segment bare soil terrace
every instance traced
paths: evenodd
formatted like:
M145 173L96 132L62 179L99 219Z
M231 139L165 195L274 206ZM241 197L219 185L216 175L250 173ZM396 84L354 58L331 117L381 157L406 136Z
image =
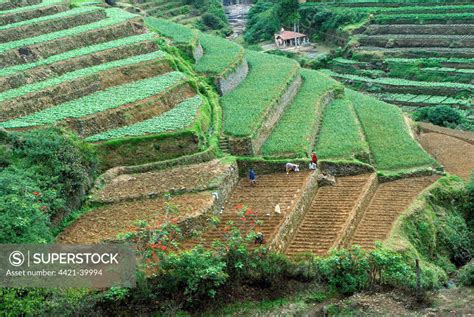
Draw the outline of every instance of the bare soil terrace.
M128 202L127 201L100 207L85 214L62 232L56 240L60 243L69 244L80 243L84 244L95 243L108 240L115 240L118 234L130 232L134 230L138 221L145 221L150 225L154 225L168 221L174 220L178 223L185 219L195 215L202 214L210 208L214 200L210 192L202 192L200 193L192 193L172 197L168 199L164 198L144 200Z
M181 166L165 170L153 171L137 174L125 174L117 176L110 181L100 190L94 194L94 200L102 203L138 199L148 196L149 192L157 194L169 192L180 192L204 190L213 186L225 173L230 168L230 164L225 164L216 159L208 162L193 165Z

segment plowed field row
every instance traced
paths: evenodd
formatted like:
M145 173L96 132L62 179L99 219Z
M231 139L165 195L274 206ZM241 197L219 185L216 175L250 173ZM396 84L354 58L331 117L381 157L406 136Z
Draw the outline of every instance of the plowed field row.
M365 248L373 248L376 241L382 241L387 237L391 230L392 226L395 222L400 214L405 210L421 191L434 182L437 178L435 175L428 177L408 178L380 184L360 222L357 226L353 235L349 240L349 244L354 245L359 245Z
M368 174L337 178L336 186L327 186L319 188L308 211L306 213L303 220L285 252L289 255L293 255L303 252L312 252L318 255L326 255L331 248L336 246L335 243L340 236L344 233L345 226L353 215L352 213L357 202L361 200L365 194L364 189L366 185L374 180L374 175Z
M286 174L277 174L263 175L258 177L256 186L250 186L248 179L241 179L225 206L224 210L220 217L220 224L203 233L201 237L186 243L183 247L188 248L196 244L201 244L207 248L216 240L222 240L226 230L229 221L246 229L250 229L245 222L248 220L242 221L239 207L246 206L256 213L249 218L262 221L262 224L257 226L254 230L263 233L266 244L270 241L287 215L293 211L302 194L302 189L309 179L311 172L301 172L288 175ZM278 204L281 213L275 212Z

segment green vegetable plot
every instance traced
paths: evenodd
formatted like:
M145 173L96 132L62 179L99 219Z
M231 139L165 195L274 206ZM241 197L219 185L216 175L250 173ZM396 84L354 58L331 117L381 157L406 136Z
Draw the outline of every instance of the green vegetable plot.
M349 98L335 99L330 105L326 107L323 117L322 125L315 149L319 157L323 159L352 159L368 153L368 146L365 140L363 133L352 104Z
M65 0L43 0L40 4L29 6L19 7L14 9L8 10L0 11L0 15L15 13L26 11L31 11L44 7L62 3Z
M148 134L156 134L180 130L184 129L192 124L196 116L197 112L203 101L200 96L196 96L181 103L174 108L156 117L128 126L123 127L88 137L86 140L94 142L97 141L110 140L108 139L130 136L138 136Z
M57 14L50 15L44 16L38 18L22 21L15 23L9 24L2 26L0 26L0 30L9 29L20 27L25 25L38 23L50 20L56 19L60 19L68 17L82 14L87 13L91 13L105 10L103 8L95 7L82 7L84 8L79 8L72 10L61 12Z
M341 85L336 82L322 73L310 70L302 70L301 73L303 80L303 84L295 99L285 112L275 128L263 146L262 151L264 155L274 156L281 155L295 155L299 157L303 157L310 152L315 138L317 127L321 119L322 105L321 103L324 96L332 90Z
M221 99L224 115L224 132L229 135L238 136L250 136L261 126L266 114L276 103L286 90L288 86L299 74L300 67L296 61L281 57L252 51L247 51L246 56L250 69L248 76L239 86Z
M244 49L239 45L235 43L216 36L200 33L200 42L205 52L203 57L198 62L194 69L198 72L220 76L232 71L235 67L241 64L244 57Z
M182 25L168 21L168 20L160 18L149 17L145 18L146 25L165 37L172 39L175 44L186 44L194 46L198 40L198 33L191 29L187 28Z
M84 47L48 57L32 63L26 64L22 64L0 69L0 76L7 76L15 73L24 71L33 68L52 64L58 62L81 56L83 56L110 49L128 45L144 41L156 39L156 35L152 33L147 33L138 35L124 38L112 41Z
M54 40L59 38L77 35L81 33L93 30L98 29L104 28L112 25L121 23L125 21L136 17L136 15L126 12L120 9L107 9L107 18L100 21L67 29L30 38L18 40L0 44L0 53L8 50L30 45L38 44L39 43Z
M401 110L395 106L390 105L371 97L348 89L346 92L348 99L352 101L366 137L377 168L381 170L393 170L431 165L435 162L410 135Z
M113 87L54 107L43 110L30 115L5 122L0 123L0 127L9 128L13 128L44 125L53 123L68 118L77 118L119 107L126 104L135 102L161 93L185 81L186 77L181 72L171 72L164 75L151 78Z
M44 89L48 87L60 84L64 82L76 79L113 68L129 65L151 60L164 58L167 54L159 50L151 53L142 55L133 56L122 60L118 60L90 67L67 73L61 76L52 78L47 80L28 85L22 86L18 88L8 90L0 94L0 102Z

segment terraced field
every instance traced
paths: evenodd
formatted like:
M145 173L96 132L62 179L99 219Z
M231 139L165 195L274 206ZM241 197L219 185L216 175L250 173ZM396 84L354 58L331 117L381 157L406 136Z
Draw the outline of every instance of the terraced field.
M201 244L206 247L209 247L213 241L223 239L227 230L223 230L231 222L245 230L251 228L264 234L265 243L269 243L284 220L294 209L302 194L303 189L309 180L311 172L302 172L289 175L282 173L263 175L258 177L256 186L250 186L248 179L241 179L227 202L221 215L219 217L221 222L216 226L206 231L199 237L184 244L183 247L187 248L197 244ZM241 218L240 210L244 206L248 207L254 214L248 216L249 220L258 220L263 223L254 227L249 227ZM280 213L276 212L276 206L279 206Z
M201 114L210 110L206 99L197 95L184 74L174 70L174 64L168 54L160 50L156 42L158 37L144 27L142 18L119 9L105 9L97 7L83 7L70 10L62 1L45 0L32 3L22 2L20 7L5 7L0 13L0 108L0 126L8 129L23 130L51 124L67 126L88 140L95 143L104 162L103 168L130 163L130 155L137 155L136 164L160 159L162 153L152 148L168 148L165 159L196 151L200 148L195 141L210 123L209 116ZM141 155L147 147L146 156Z
M376 241L383 241L388 235L392 227L399 215L403 212L422 190L433 183L439 177L433 176L428 177L408 178L380 184L367 209L363 214L362 218L356 227L353 234L348 240L348 245L354 245L356 244L368 249L373 248Z
M165 18L175 22L189 26L193 26L200 18L198 12L189 5L186 5L183 1L179 0L165 1L167 0L146 0L144 1L135 1L134 6L138 9L137 13L140 13L146 16Z
M303 79L303 83L294 100L288 107L262 148L262 153L266 156L292 157L296 155L301 158L309 155L313 148L316 136L318 132L322 118L322 113L327 105L334 97L341 89L340 85L323 74L312 70L302 70L301 73Z
M291 241L284 252L289 255L295 255L298 253L311 252L321 256L326 255L330 249L338 246L344 233L348 230L352 219L356 214L358 206L365 197L368 191L376 179L375 175L367 174L362 175L337 178L337 182L335 186L327 186L319 188L311 204Z
M424 1L420 3L395 1L373 2L346 1L333 3L335 10L350 9L360 13L371 14L371 19L352 37L358 42L351 47L346 59L337 59L332 62L331 67L334 77L354 87L377 95L385 101L403 106L408 110L418 107L442 104L469 110L470 114L474 113L472 101L474 94L474 74L471 70L474 66L474 9L472 2Z

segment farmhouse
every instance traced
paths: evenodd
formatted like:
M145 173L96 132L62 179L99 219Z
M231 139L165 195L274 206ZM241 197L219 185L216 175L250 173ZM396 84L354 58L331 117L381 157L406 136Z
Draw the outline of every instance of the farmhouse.
M296 32L292 31L287 31L282 28L280 32L274 35L275 41L276 46L281 46L285 47L290 46L295 46L303 44L309 43L309 40L306 34Z

